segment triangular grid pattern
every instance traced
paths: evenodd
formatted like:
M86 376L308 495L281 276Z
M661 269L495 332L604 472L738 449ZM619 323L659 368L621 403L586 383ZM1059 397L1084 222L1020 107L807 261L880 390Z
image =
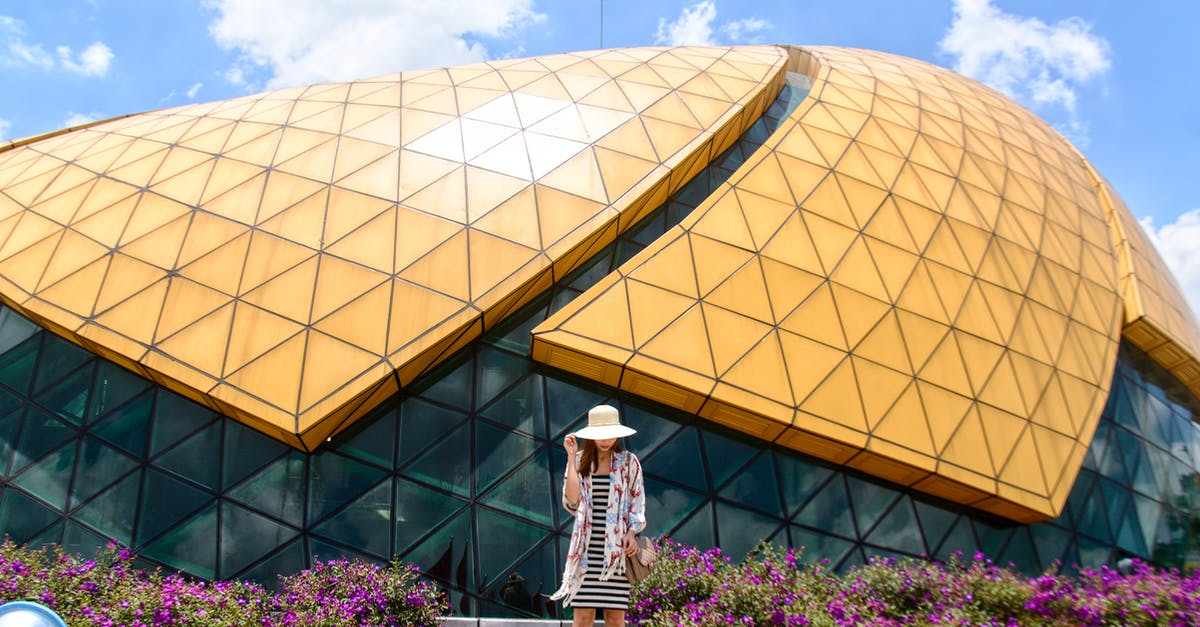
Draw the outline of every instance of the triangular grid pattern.
M1117 256L1109 240L1109 203L1095 190L1090 166L1052 128L990 89L943 69L879 53L833 48L805 48L797 53L815 81L809 97L707 202L620 270L534 330L534 358L582 374L602 372L628 390L649 376L664 381L654 398L743 431L1010 518L1030 522L1059 513L1108 391L1122 321ZM609 320L633 319L636 332L614 335Z
M0 163L0 293L24 313L104 352L147 367L154 377L299 448L311 449L369 409L380 381L407 383L483 330L493 306L510 313L583 259L582 252L610 242L625 211L641 212L687 182L674 169L693 175L751 124L781 89L786 52L776 46L736 48L653 48L620 54L598 51L396 74L352 82L297 88L131 116L8 148Z

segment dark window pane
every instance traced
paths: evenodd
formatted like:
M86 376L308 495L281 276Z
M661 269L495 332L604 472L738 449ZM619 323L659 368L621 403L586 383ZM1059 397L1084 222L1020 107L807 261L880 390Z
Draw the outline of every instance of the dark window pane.
M606 402L608 398L591 390L581 388L551 377L546 377L545 384L548 401L548 412L550 423L550 436L552 440L561 441L565 431L583 419L591 408Z
M236 574L237 578L244 580L258 583L270 591L278 590L279 584L279 575L296 573L308 567L303 538L299 538L289 543L273 555L246 571Z
M231 420L221 420L225 433L225 439L222 459L222 485L227 486L235 484L291 449L285 444Z
M472 458L470 452L470 426L464 425L450 434L403 470L403 474L412 478L435 486L463 497L468 497L471 493Z
M755 509L772 516L779 517L784 516L779 495L779 489L770 453L763 453L740 472L719 492L722 497Z
M417 565L422 572L440 581L463 590L474 590L475 574L472 533L472 514L470 509L465 509L437 528L435 533L422 541L402 557L406 561Z
M928 552L921 535L911 500L904 496L881 518L866 537L866 541L876 546L889 547L898 551L914 555L922 554Z
M20 544L27 542L52 523L61 520L61 514L53 511L43 504L12 487L7 487L0 495L0 527L15 543Z
M70 507L76 507L80 503L87 500L119 479L138 465L136 460L90 436L84 438L81 445L81 451L71 488Z
M396 432L398 417L398 403L393 397L359 420L352 426L335 437L333 449L364 461L382 466L389 469L393 467L396 444Z
M385 558L390 555L392 508L392 482L385 480L312 529L314 533L346 545L352 546L381 558Z
M651 478L645 478L647 527L645 533L650 536L658 536L668 532L705 503L705 495L658 481Z
M232 577L252 563L298 535L298 530L283 525L231 503L223 503L221 507L220 563L219 576L223 578Z
M872 482L848 476L847 481L852 502L858 530L861 538L867 533L887 508L896 500L899 495L895 490Z
M148 434L154 398L153 393L146 393L116 410L93 427L89 432L123 449L135 457L142 457L146 456Z
M514 429L543 439L547 437L547 425L543 391L543 377L538 374L531 374L485 408L482 412L483 416Z
M20 436L20 442L13 456L10 472L15 475L32 462L40 458L63 444L68 440L74 438L77 432L61 420L34 407L30 407L26 412Z
M97 495L90 501L74 512L73 517L125 546L132 546L135 517L138 510L138 499L141 489L143 472L134 472Z
M39 393L36 400L44 406L52 410L58 415L77 425L82 424L87 408L90 387L94 368L84 367L57 383Z
M306 456L296 451L292 451L285 456L277 460L227 493L229 497L296 526L303 525L306 471Z
M1041 562L1038 568L1043 569L1050 567L1055 561L1064 562L1065 552L1070 544L1071 534L1067 531L1051 524L1045 523L1031 525L1030 530L1036 550Z
M791 453L775 452L774 456L779 474L781 491L783 497L785 513L791 515L801 507L830 477L834 471L823 466L803 460Z
M485 588L498 580L517 562L548 535L545 530L517 519L494 512L485 507L476 507L477 532L479 540L478 556L481 579L480 586Z
M397 458L398 467L406 464L414 457L462 423L467 418L464 414L440 407L418 398L407 398L401 407L400 430L400 446Z
M792 546L802 549L799 560L803 563L816 563L826 560L835 565L841 562L855 545L852 541L793 525L789 530Z
M154 465L195 482L211 490L218 490L219 473L220 467L213 461L220 459L221 433L221 424L215 421L210 426L185 440L153 461Z
M649 456L643 463L644 474L667 478L699 491L705 491L709 489L700 452L697 430L693 428L686 428Z
M466 503L448 495L400 477L395 479L396 489L395 495L396 509L394 518L395 528L395 553L400 554L406 551L424 535L438 528L452 515L464 507Z
M30 337L19 344L0 355L0 383L12 389L21 394L28 394L33 379L34 367L42 337L42 334L38 334Z
M713 486L717 489L757 452L756 448L743 442L724 437L710 431L706 431L703 436L704 447L707 463Z
M849 497L845 488L845 479L841 476L835 476L807 502L793 518L793 522L820 529L837 530L848 536L852 535L857 539L857 534L851 513Z
M476 394L476 406L483 406L489 403L498 395L520 378L531 371L534 363L529 359L484 346L477 351Z
M374 486L385 474L383 470L329 452L310 455L310 464L308 516L308 524L312 525Z
M483 422L477 422L475 432L475 492L480 493L486 490L503 476L528 458L538 447L537 441L532 438L515 432L503 430Z
M677 528L669 533L672 539L687 545L704 548L717 546L714 524L712 502L707 502Z
M548 452L543 450L531 458L514 473L489 492L483 495L480 501L498 510L551 527L554 525L553 509L559 505L559 493L552 494Z
M152 383L133 373L110 362L98 359L98 368L91 394L92 404L87 420L92 421L103 416L114 408L118 407L150 387Z
M183 397L161 388L158 392L154 415L150 451L151 455L155 455L187 436L194 433L217 417L211 410Z
M719 545L724 553L736 562L741 560L762 541L773 535L783 524L783 520L770 517L716 500L715 509L719 539Z
M150 469L146 471L135 543L142 545L164 531L175 528L181 520L195 512L211 500L212 495L176 479L162 472Z
M32 464L11 480L12 484L39 498L59 510L66 510L66 504L69 479L72 473L76 454L76 442L70 442L39 461Z
M921 498L914 498L913 502L920 526L931 553L934 548L938 546L958 517L956 513L944 509Z
M212 503L201 512L179 524L171 526L169 532L138 551L145 557L156 560L174 569L181 569L200 577L211 579L216 576L216 564L218 532L216 503Z
M87 362L96 358L91 353L65 340L50 334L45 334L45 339L38 362L34 391L39 392L61 379Z

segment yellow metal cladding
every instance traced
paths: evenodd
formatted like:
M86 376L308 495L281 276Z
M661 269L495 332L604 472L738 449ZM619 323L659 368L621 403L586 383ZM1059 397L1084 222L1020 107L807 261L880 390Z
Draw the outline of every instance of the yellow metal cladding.
M758 152L684 222L534 330L534 358L667 403L759 437L1021 522L1054 517L1064 504L1107 398L1122 322L1121 280L1105 208L1086 164L1069 143L1038 118L1000 94L949 71L910 59L868 51L818 47L790 50L792 66L814 79L811 94Z
M1125 305L1125 324L1123 336L1172 373L1199 398L1200 392L1200 337L1196 318L1170 271L1130 211L1105 179L1096 174L1101 199L1110 207L1114 238L1120 259L1121 289Z
M0 147L0 299L29 317L92 350L299 448L311 449L541 291L666 198L753 123L782 87L786 50L767 46L731 48L650 48L576 53L397 74L346 83L325 84L130 116Z

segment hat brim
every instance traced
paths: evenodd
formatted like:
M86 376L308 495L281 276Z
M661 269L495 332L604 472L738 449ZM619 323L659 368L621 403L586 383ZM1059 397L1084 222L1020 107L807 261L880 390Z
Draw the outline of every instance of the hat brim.
M604 426L586 427L573 434L579 438L593 440L597 440L626 437L635 434L636 430L623 425L608 425Z

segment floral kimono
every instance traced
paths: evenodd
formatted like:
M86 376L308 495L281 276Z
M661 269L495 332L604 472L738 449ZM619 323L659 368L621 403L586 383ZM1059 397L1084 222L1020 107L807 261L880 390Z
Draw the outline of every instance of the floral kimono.
M611 488L607 511L605 537L605 563L598 566L602 569L598 578L603 581L615 574L622 563L623 539L628 531L641 532L646 526L643 480L640 462L631 451L619 451L612 456L610 467ZM575 518L561 587L551 596L551 600L564 599L564 605L569 605L580 588L589 565L587 559L587 545L592 529L592 501L590 482L581 479L581 493L579 502L573 509L567 500L565 478L562 499L562 504ZM583 452L577 452L575 463L581 458Z

